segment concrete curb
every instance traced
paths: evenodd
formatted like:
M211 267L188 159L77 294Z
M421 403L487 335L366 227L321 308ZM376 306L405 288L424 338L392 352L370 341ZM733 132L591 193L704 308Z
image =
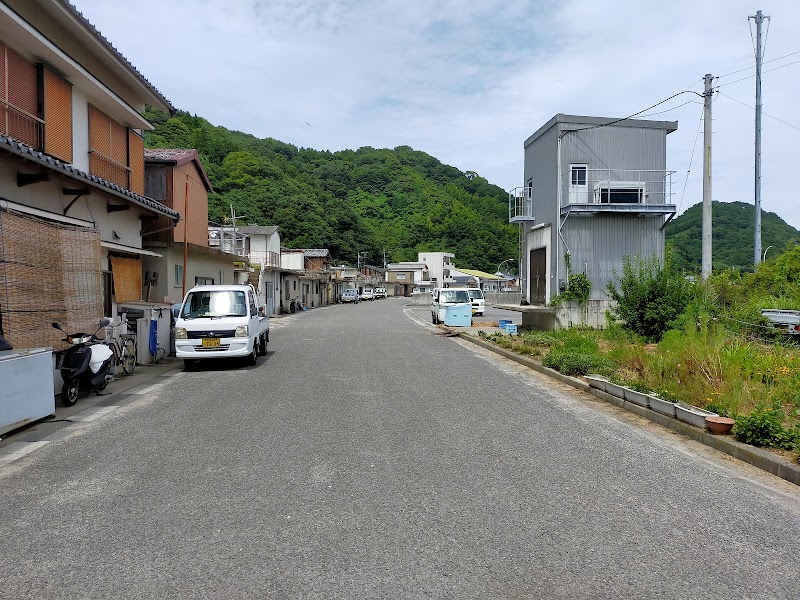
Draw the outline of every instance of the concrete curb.
M460 333L459 338L496 353L522 365L549 376L582 391L588 392L602 400L634 413L655 423L775 475L800 487L800 466L781 459L764 450L738 442L726 436L718 436L644 407L629 402L600 390L591 387L583 380L564 375L533 360L496 346L490 343L468 334Z

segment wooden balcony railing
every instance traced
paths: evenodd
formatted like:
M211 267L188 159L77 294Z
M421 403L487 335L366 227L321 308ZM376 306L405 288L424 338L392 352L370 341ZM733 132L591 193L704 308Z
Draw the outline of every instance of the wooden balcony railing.
M33 115L24 111L5 101L0 100L0 133L7 136L15 139L38 150L42 150L44 146L44 121Z

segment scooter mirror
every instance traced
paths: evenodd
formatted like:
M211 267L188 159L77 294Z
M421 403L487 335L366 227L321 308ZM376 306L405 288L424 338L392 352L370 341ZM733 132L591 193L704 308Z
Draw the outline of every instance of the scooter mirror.
M100 322L100 327L105 327L109 326L111 322L109 319L105 318L103 318Z
M61 330L60 324L56 322L52 322L51 324L53 328L60 330Z

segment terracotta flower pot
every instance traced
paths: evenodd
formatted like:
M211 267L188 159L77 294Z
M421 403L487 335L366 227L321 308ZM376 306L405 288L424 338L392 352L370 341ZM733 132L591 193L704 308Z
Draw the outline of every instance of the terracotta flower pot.
M714 435L724 435L729 433L736 421L727 417L717 416L708 416L705 420L708 428Z

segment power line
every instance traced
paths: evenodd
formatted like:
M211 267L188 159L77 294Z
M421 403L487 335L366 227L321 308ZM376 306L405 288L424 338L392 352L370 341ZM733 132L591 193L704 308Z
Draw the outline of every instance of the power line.
M687 187L689 175L690 174L697 143L699 136L700 131L703 121L704 111L701 111L696 135L685 180L685 181L681 197L678 207L678 211L679 213L684 199Z
M786 58L800 54L800 50L766 61L762 61L762 65L777 61ZM718 76L718 78L723 78L735 74L753 69L754 65L737 70Z
M673 111L686 105L691 103L700 105L701 103L697 102L693 100L690 100L672 108L662 111L655 112L653 113L649 113L641 115L643 117L648 117Z
M581 131L610 126L615 124L632 118L642 114L683 94L688 93L694 94L702 98L705 95L689 90L684 90L673 95L653 105L632 114L626 117L614 120L608 123L594 125L587 127L578 128L565 131L564 134L565 134L571 131Z
M800 63L800 59L796 61L790 62L762 72L762 75L770 72L790 66ZM725 86L740 82L755 77L755 74L742 78L729 82L717 85L717 87Z
M768 114L762 111L763 115L799 131L800 131L800 127L788 122ZM755 110L755 108L745 103L722 92L718 90L718 94L719 94L740 104L752 110Z

